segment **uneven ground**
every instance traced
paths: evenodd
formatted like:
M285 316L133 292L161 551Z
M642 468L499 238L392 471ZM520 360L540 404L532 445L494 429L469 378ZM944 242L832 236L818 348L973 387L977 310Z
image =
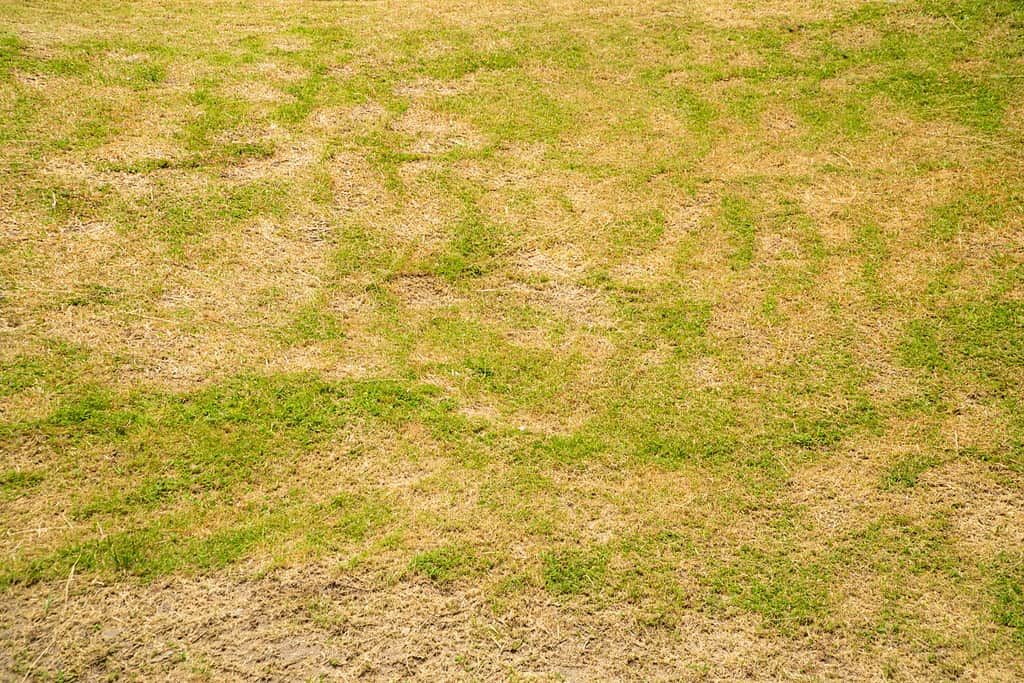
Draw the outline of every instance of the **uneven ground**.
M1024 6L1016 0L515 1L6 0L0 11L0 677L13 680L494 679L779 679L1024 679Z

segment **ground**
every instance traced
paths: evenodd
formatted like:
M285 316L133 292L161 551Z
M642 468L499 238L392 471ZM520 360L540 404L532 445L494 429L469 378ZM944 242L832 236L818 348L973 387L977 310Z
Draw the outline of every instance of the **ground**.
M10 0L0 7L0 679L17 680L822 680L1021 680L1024 676L1024 7L1016 0L783 0L749 1L437 0Z

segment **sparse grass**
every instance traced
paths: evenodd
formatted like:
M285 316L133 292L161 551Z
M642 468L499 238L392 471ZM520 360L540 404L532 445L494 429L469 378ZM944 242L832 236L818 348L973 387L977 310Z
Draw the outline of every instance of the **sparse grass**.
M295 589L316 628L359 640L364 629L408 628L370 641L404 643L424 633L447 646L402 652L401 664L346 673L393 678L505 677L540 674L598 679L774 676L1016 679L1024 676L1020 541L1024 536L1024 126L1024 12L1014 0L691 3L668 12L656 3L525 5L438 3L113 3L51 1L0 5L0 538L0 582L12 615L0 630L3 650L31 654L0 664L0 677L118 676L132 669L80 633L48 651L36 632L35 595L161 590L161 581L226 581L327 572L379 610L356 624L331 589ZM199 640L165 646L185 655L134 660L139 676L300 675L228 666ZM642 638L676 652L680 635L692 639L693 671L616 647ZM560 646L554 632L587 633L578 662L544 660ZM412 594L445 603L437 622L421 614ZM292 638L300 628L285 606L273 618ZM726 651L732 641L751 644L744 657ZM467 626L454 637L444 614Z

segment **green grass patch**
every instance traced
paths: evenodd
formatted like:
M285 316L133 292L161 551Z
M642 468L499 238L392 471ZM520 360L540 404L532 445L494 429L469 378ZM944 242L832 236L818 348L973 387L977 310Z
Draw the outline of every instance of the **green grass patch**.
M709 580L709 587L716 599L713 604L737 607L760 615L766 626L790 634L796 634L826 619L829 608L829 569L819 564L798 562L787 552L767 552L751 547L743 547L736 558L718 570Z
M754 258L755 251L757 226L753 208L747 200L733 196L728 196L722 199L720 218L721 224L733 245L734 250L730 257L731 265L738 270L750 265Z
M600 591L604 584L609 558L607 550L595 547L588 549L573 548L548 551L541 556L542 574L545 589L554 594L567 596L592 594Z
M325 309L324 302L313 302L302 307L287 326L279 334L280 341L287 345L301 345L316 342L334 341L344 339L346 335L342 324L336 315Z
M424 576L433 582L442 585L471 575L480 570L483 564L471 548L461 545L446 545L415 555L410 563L410 570Z
M894 490L911 488L917 485L919 476L939 463L935 458L919 454L915 454L896 461L884 474L882 480L883 488Z
M993 564L991 572L994 577L991 583L992 613L996 623L1010 629L1011 638L1019 645L1024 646L1024 560L1018 555L1003 553L998 556Z
M9 470L4 472L0 472L0 495L4 499L10 499L18 497L26 490L34 488L38 486L44 481L46 477L44 473L39 471Z

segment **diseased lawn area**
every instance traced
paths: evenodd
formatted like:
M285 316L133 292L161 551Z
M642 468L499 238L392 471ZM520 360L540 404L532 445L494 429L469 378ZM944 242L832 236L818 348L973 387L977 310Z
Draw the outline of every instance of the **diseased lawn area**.
M1024 6L1014 0L584 2L97 0L0 3L0 601L0 676L41 680L170 678L619 680L1024 678Z

